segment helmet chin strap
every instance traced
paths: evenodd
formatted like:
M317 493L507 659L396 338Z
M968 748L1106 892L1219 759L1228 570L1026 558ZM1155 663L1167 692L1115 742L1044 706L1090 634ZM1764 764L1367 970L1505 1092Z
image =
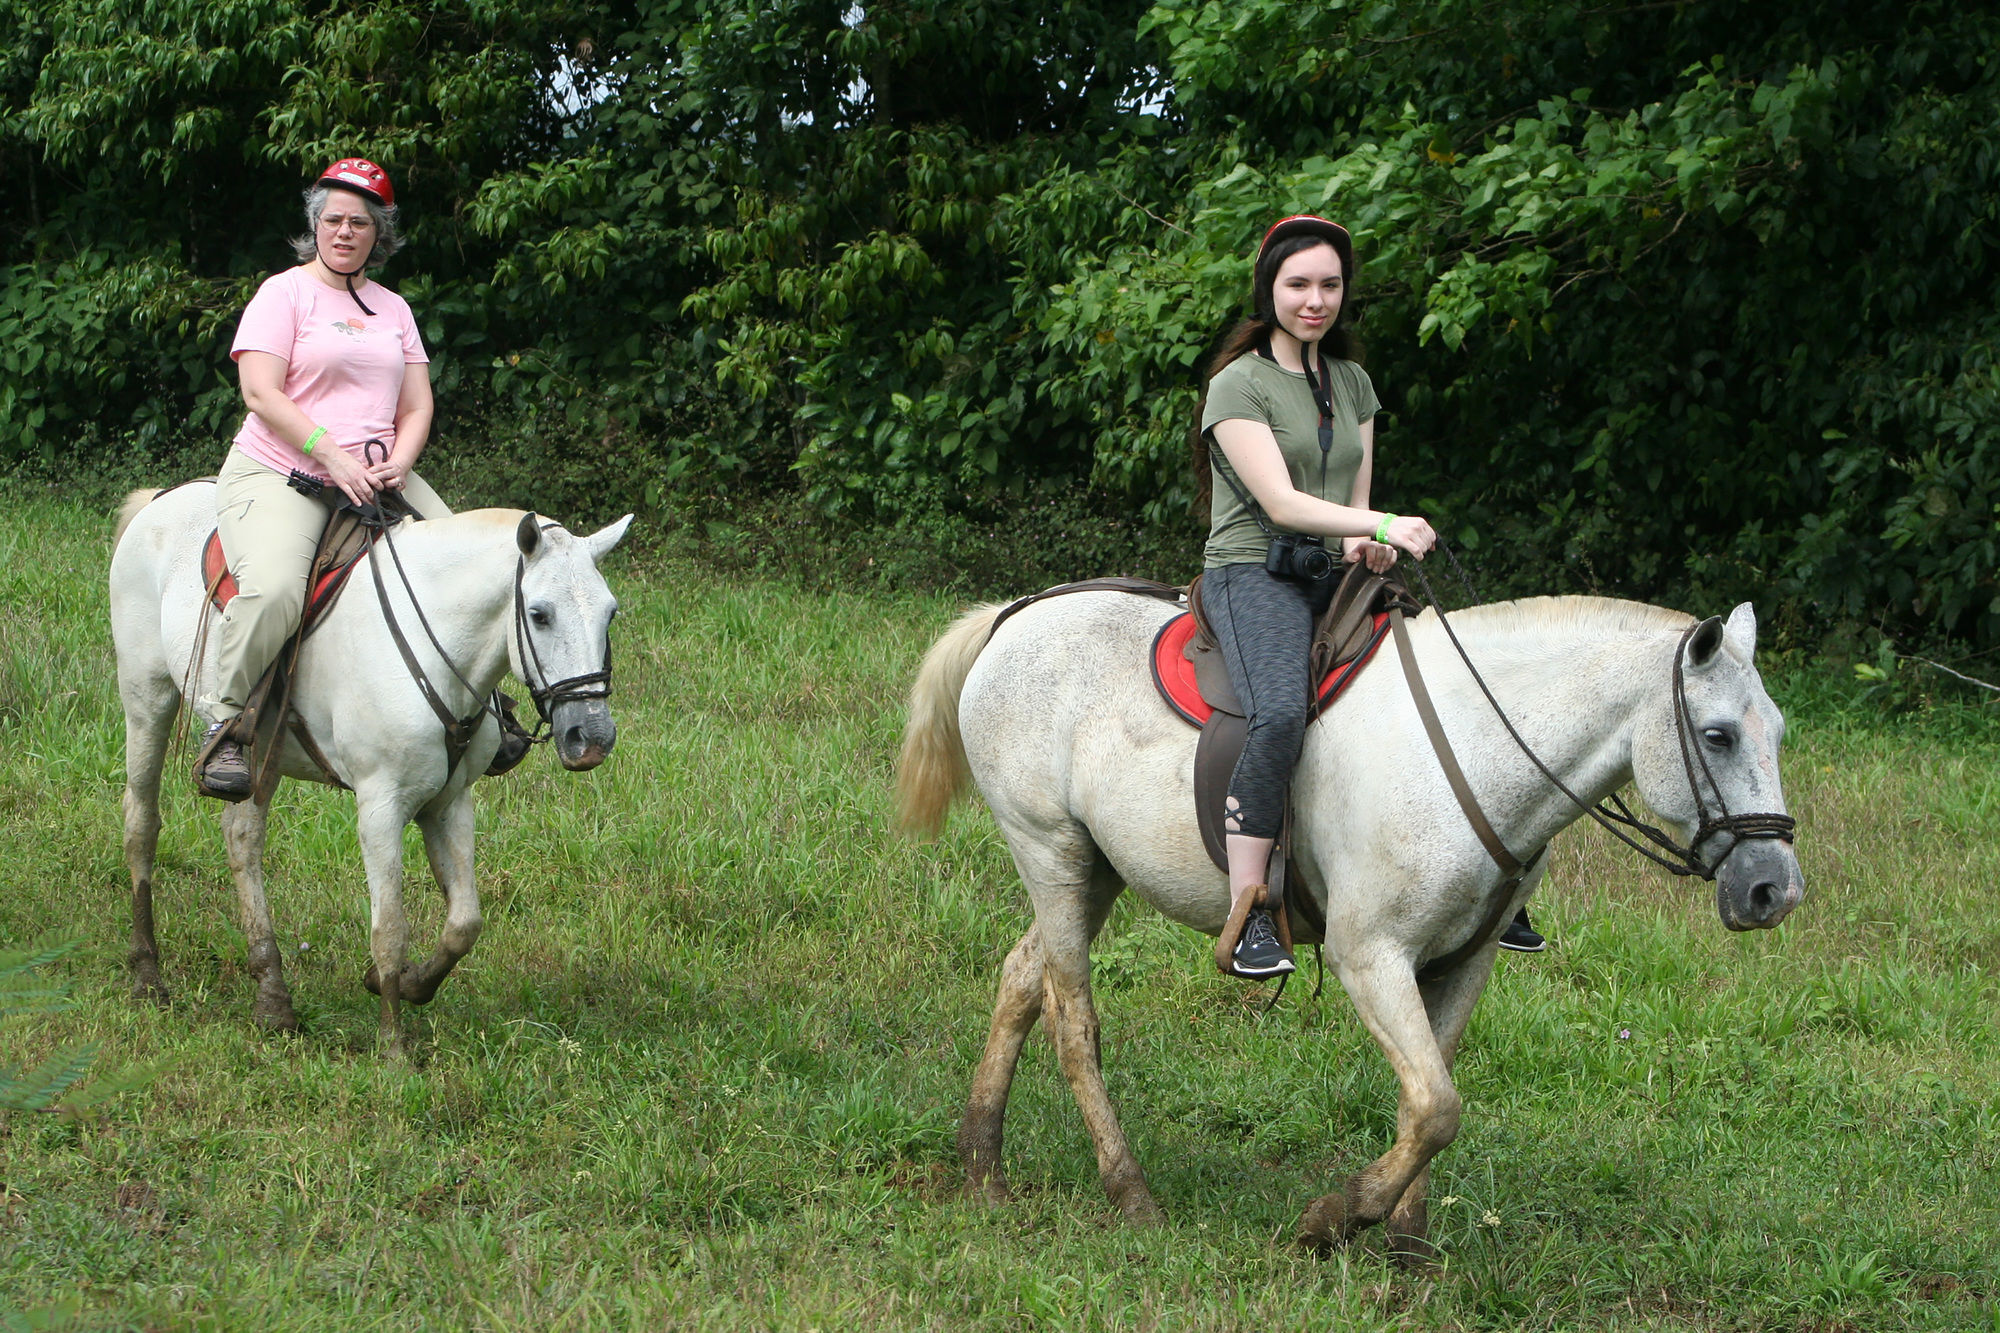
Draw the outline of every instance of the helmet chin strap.
M366 306L359 296L353 281L355 276L363 273L367 265L366 256L353 271L344 271L336 269L327 260L322 249L317 256L320 263L331 273L343 277L349 295L366 314L373 318L376 313Z

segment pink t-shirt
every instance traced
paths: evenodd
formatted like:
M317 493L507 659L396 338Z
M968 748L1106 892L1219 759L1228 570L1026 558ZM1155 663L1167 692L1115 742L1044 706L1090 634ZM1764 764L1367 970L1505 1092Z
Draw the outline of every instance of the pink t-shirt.
M358 295L377 314L368 317L345 290L327 287L301 265L267 278L244 311L231 350L232 361L248 350L273 354L289 362L282 390L316 425L327 428L314 453L335 443L360 459L365 442L375 438L394 448L396 412L406 365L429 362L409 305L395 293L373 282L357 282ZM297 469L328 480L319 463L270 431L254 412L250 412L233 443L250 456L282 473Z

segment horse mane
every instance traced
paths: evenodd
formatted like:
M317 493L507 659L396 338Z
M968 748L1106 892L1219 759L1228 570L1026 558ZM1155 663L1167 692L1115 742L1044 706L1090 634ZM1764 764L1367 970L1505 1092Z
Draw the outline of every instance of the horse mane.
M1475 630L1504 631L1517 629L1556 634L1571 631L1618 634L1684 630L1695 618L1687 613L1635 601L1589 595L1541 596L1484 604L1448 612L1454 622Z

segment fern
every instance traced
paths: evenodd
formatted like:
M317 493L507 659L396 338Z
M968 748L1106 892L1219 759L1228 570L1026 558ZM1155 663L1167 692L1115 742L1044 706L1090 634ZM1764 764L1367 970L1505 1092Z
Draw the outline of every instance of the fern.
M86 1083L102 1045L93 1042L59 1049L31 1070L0 1063L0 1113L59 1110L74 1113L150 1083L159 1073L153 1069L133 1069ZM82 941L69 940L28 949L0 952L0 1019L22 1015L57 1013L73 1007L66 987L48 985L32 975L36 970L73 952Z

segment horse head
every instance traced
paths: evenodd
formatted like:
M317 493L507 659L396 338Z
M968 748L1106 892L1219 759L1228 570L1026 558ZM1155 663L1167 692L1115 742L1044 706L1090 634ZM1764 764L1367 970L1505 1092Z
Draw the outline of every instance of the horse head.
M608 756L616 742L616 728L608 701L610 682L609 626L619 606L596 565L622 539L631 521L631 514L591 535L579 537L531 512L522 518L516 537L521 556L517 574L514 630L510 643L513 672L529 686L542 717L549 725L557 756L565 768L578 771L594 768Z
M1648 806L1672 825L1716 883L1718 912L1725 927L1737 931L1775 927L1803 897L1803 877L1791 839L1779 772L1779 750L1785 722L1755 669L1756 621L1752 605L1743 603L1726 620L1715 616L1699 623L1679 641L1673 695L1651 712L1634 743L1634 778Z

